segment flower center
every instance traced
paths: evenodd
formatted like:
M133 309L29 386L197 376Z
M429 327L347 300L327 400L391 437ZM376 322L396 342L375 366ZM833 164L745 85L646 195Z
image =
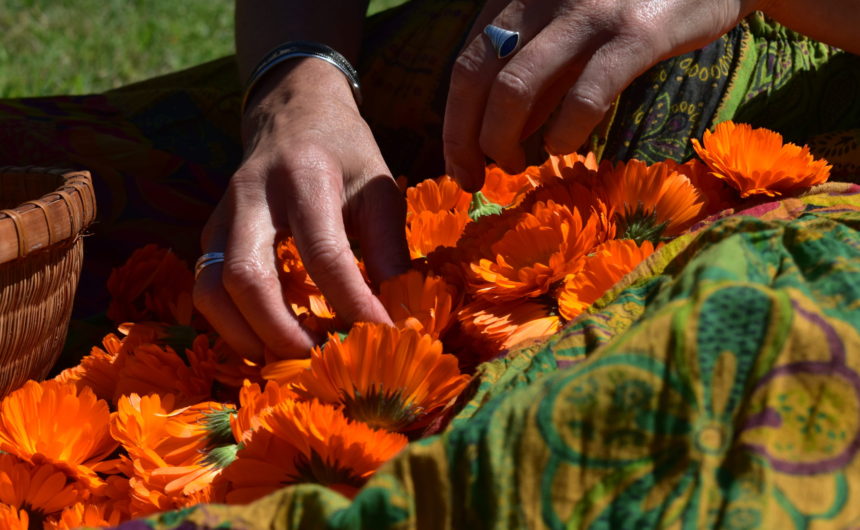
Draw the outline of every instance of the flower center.
M635 241L637 245L641 245L645 241L651 241L654 245L658 244L664 231L668 225L668 221L658 224L656 210L646 210L643 204L639 203L634 211L627 210L619 214L619 224L623 235L620 239L631 239Z
M290 476L290 482L284 482L283 485L287 485L293 483L312 482L327 486L339 485L344 485L356 488L360 488L364 481L359 477L355 476L354 471L350 468L326 463L320 455L312 450L310 457L303 455L297 457L295 462L296 476Z
M355 389L354 396L344 394L343 399L345 414L352 419L364 422L373 428L386 430L394 432L399 431L407 427L420 417L424 412L423 408L403 398L402 390L390 391L385 391L381 385L373 385L365 394Z

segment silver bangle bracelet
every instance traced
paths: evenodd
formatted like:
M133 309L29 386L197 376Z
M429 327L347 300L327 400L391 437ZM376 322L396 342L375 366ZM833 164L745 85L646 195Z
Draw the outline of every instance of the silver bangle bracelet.
M240 112L244 113L247 103L254 88L265 75L269 71L278 64L294 58L309 57L321 59L331 64L340 70L346 77L351 87L356 103L360 105L362 100L360 86L357 72L345 57L327 45L319 43L306 41L290 41L282 44L268 52L256 67L249 78L248 85L243 96Z

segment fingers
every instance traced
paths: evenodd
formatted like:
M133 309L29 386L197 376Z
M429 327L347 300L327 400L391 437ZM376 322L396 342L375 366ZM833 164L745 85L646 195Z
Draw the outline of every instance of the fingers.
M237 308L221 284L223 265L219 263L209 266L200 273L195 283L193 294L194 304L223 339L236 351L248 359L260 362L263 358L264 345Z
M193 294L194 305L203 315L224 340L235 350L251 360L262 360L264 345L245 319L223 287L222 281L223 263L217 263L204 268L195 279ZM224 250L226 246L226 235L229 229L227 221L224 215L225 201L221 200L204 228L201 244L204 253Z
M558 105L581 70L585 60L600 43L600 36L587 31L572 31L569 20L565 18L551 23L526 44L497 74L488 94L480 132L479 141L482 151L512 174L525 170L525 161L521 143L543 123Z
M469 192L478 189L483 181L484 155L488 156L509 172L521 172L526 165L522 142L556 113L547 144L558 152L573 152L580 146L620 91L666 51L666 38L660 39L660 30L647 22L656 16L637 4L580 0L549 2L511 2L491 21L495 25L520 32L520 48L507 60L497 58L487 38L480 34L464 49L454 66L444 124L444 144L447 169ZM486 25L486 19L480 17L478 24Z
M567 154L575 151L586 141L588 136L603 118L616 96L624 90L629 83L656 61L645 51L650 47L644 46L641 37L616 36L594 52L568 91L557 111L548 124L544 134L544 145L551 154Z
M214 213L204 232L204 251L225 251L225 263L205 268L200 274L195 285L194 298L198 308L227 342L235 349L251 359L258 360L263 358L264 348L268 348L274 355L285 358L305 356L314 343L313 337L301 327L284 300L277 272L274 251L275 230L268 209L262 206L259 190L253 186L242 186L241 170L234 178L238 185L233 185Z
M500 15L495 16L507 2L492 0L487 3L472 32L472 39L456 60L452 71L443 127L443 139L447 173L458 181L466 191L478 191L483 183L485 159L480 141L486 103L492 84L505 63L498 58L487 37L479 33L490 20L499 27L515 29L520 32L521 42L532 38L528 28L522 27L521 10L509 5ZM504 167L525 160L522 151L516 149L512 152L503 154L503 158L495 161ZM536 31L537 25L533 24L532 32Z
M378 175L369 181L351 202L349 210L354 219L349 223L356 228L362 256L369 276L372 282L377 285L389 278L407 271L410 267L410 257L405 235L405 225L406 207L403 195L392 178L386 175Z
M314 344L314 338L298 323L286 301L277 271L275 248L276 231L265 188L255 186L242 186L241 172L233 178L238 182L234 189L231 216L233 220L227 239L222 279L223 287L245 319L272 354L280 358L304 356Z
M345 232L342 205L344 195L342 171L338 164L321 155L314 158L314 163L290 167L290 182L285 199L292 206L288 212L290 226L306 269L340 318L349 323L361 321L392 323L380 301L374 296L357 266Z

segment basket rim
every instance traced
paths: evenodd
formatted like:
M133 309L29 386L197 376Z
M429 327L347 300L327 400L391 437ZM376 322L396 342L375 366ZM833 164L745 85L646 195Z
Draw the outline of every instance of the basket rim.
M22 258L35 251L66 244L77 239L86 228L94 221L96 214L96 202L90 171L63 168L30 166L0 166L0 174L42 174L62 177L62 182L56 189L37 198L25 201L13 208L0 210L0 264Z

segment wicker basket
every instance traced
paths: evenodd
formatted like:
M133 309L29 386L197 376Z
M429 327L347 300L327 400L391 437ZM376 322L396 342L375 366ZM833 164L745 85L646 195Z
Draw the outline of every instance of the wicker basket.
M81 269L83 254L82 231L94 220L96 209L91 179L89 172L29 167L0 167L0 397L29 380L44 378L60 353L65 341L74 297Z

